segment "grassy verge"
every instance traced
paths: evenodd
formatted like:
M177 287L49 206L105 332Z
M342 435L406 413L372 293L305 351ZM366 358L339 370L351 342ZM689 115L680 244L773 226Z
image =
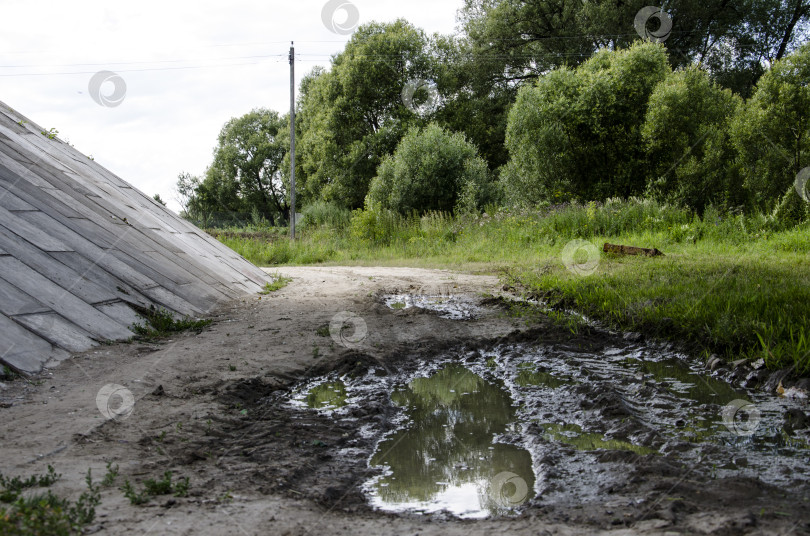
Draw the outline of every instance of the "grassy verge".
M716 353L730 360L763 358L769 368L795 366L799 374L810 374L810 256L810 223L788 229L766 216L725 215L709 210L701 218L681 209L638 200L595 205L550 207L521 212L499 211L491 215L457 218L439 214L407 218L389 215L356 214L349 225L304 227L301 239L293 243L287 240L269 241L229 234L220 240L258 265L327 263L425 266L500 273L529 294L539 295L558 308L573 309L611 326L690 343L700 352ZM666 257L613 257L600 252L604 241L661 249ZM582 248L566 256L566 245L576 238L592 243L591 249Z

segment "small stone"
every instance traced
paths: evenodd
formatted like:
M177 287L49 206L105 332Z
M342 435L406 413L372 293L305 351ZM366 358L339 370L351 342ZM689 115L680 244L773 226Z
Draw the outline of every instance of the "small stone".
M732 367L735 369L740 367L746 364L748 360L744 359L739 359L731 362Z
M625 341L632 342L639 342L643 340L643 336L641 333L635 332L627 332L623 334L623 338Z
M707 368L712 371L716 370L722 363L722 359L715 355L712 355L707 362Z
M158 387L153 390L152 394L156 396L161 396L165 395L165 391L162 385L159 385Z
M751 363L751 367L755 370L757 370L762 369L765 365L765 360L761 358Z
M786 410L783 416L783 427L789 434L796 430L806 428L808 425L808 417L804 412L796 408L792 408L787 410Z

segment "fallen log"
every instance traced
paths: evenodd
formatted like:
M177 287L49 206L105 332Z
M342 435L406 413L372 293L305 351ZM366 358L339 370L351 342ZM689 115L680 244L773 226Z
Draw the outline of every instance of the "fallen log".
M664 254L659 250L655 248L645 248L605 243L602 250L607 253L613 253L621 255L643 255L652 257L655 256L664 256Z

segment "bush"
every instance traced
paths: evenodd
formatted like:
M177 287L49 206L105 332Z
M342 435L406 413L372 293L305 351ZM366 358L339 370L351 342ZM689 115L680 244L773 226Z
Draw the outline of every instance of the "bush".
M333 203L317 200L307 205L303 210L304 218L302 224L303 227L327 227L335 229L340 229L348 226L351 216L351 211Z
M506 138L511 160L502 173L507 198L514 203L531 205L544 201L566 199L572 197L585 200L602 199L614 196L626 197L642 194L646 182L647 162L640 131L644 120L648 99L654 88L670 71L665 50L660 44L635 44L628 49L619 51L603 50L574 70L562 68L541 77L535 86L522 88L509 115Z
M469 143L461 133L451 133L432 123L423 129L413 128L405 135L392 156L386 157L378 168L377 175L372 181L366 201L366 206L406 214L413 212L420 214L430 211L450 212L457 208L468 210L481 208L493 198L493 189L485 161L479 156L476 147Z
M738 205L744 197L734 167L728 164L734 159L733 150L727 131L730 119L742 101L728 90L724 90L712 82L706 72L695 67L670 74L665 80L658 84L650 97L642 133L653 175L649 177L648 191L653 197L669 203L681 203L702 213L707 205Z
M799 171L810 164L810 44L806 44L795 53L775 63L771 69L762 76L752 97L737 113L732 123L731 132L732 139L737 149L745 186L750 189L759 208L769 210L775 206L784 193L793 183Z

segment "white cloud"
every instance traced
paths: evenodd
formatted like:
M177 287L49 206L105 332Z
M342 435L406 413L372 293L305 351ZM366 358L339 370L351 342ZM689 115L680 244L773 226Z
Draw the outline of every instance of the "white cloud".
M321 12L326 0L299 0L295 2L260 2L240 0L230 2L146 0L132 4L93 0L70 3L51 1L4 0L3 9L4 28L0 36L0 99L45 128L57 128L60 136L150 196L156 192L174 208L173 190L177 175L183 170L200 175L208 164L220 127L229 119L257 107L268 107L283 113L289 109L289 42L294 39L301 61L296 64L297 82L316 65L327 65L329 56L341 50L349 37L330 32L321 21ZM427 32L453 33L456 25L455 16L462 0L413 0L405 3L392 0L351 0L360 12L360 23L404 18ZM127 84L126 99L118 107L104 108L92 100L87 91L91 76L102 69L118 73Z

